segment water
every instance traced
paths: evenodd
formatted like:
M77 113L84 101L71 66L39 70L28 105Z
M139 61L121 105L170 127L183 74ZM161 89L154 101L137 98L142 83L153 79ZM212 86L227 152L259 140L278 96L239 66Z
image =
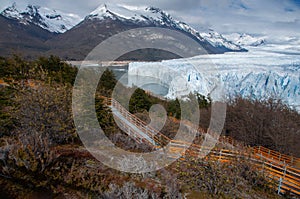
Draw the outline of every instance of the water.
M124 85L129 87L133 87L135 85L144 85L140 87L145 90L149 91L155 94L163 97L168 94L169 86L162 83L157 79L151 77L137 76L129 76L128 73L128 65L121 65L117 66L115 65L113 66L109 66L108 69L113 71L115 75L117 80L121 82ZM89 66L100 66L97 64L93 64Z
M164 96L168 94L169 87L160 82L161 81L152 77L136 76L134 76L128 75L128 66L117 67L113 66L115 67L109 67L110 71L111 69L115 75L117 80L119 81L124 85L131 87L135 85L144 85L140 87L143 89L149 91L155 94L163 97Z

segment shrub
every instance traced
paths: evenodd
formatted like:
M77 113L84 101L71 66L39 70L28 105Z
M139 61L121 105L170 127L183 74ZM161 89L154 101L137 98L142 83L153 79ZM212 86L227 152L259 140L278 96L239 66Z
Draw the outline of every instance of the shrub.
M15 128L16 134L26 137L30 137L38 134L42 139L49 138L50 145L55 144L60 144L72 142L77 138L77 136L73 122L71 107L71 88L64 86L57 85L53 86L44 85L40 86L36 89L21 88L16 96L15 101L18 106L13 114L13 116L18 122Z
M259 145L284 153L299 156L300 149L299 145L300 137L300 116L296 111L292 110L281 102L282 101L272 99L265 101L249 100L247 99L237 98L228 105L225 127L226 133L236 139L244 142L252 146Z

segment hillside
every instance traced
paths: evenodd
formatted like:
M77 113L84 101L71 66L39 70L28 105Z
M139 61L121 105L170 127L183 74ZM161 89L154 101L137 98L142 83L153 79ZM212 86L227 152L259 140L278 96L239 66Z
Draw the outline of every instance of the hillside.
M56 34L48 31L44 29L37 26L29 26L21 23L17 20L13 19L9 19L1 15L0 16L0 23L1 27L0 34L1 34L0 41L1 56L8 56L14 54L14 53L19 54L23 54L29 57L34 57L42 55L42 53L48 51L49 47L44 43L48 40L56 36Z
M227 151L226 145L218 144L212 152L217 151L217 156L212 155L204 159L199 159L186 155L163 169L142 174L121 172L110 168L100 162L87 151L80 140L73 122L71 107L72 87L78 69L62 62L54 56L29 62L17 57L13 59L0 59L2 65L0 87L1 96L0 105L0 123L5 125L1 125L0 144L0 183L2 188L0 192L1 198L24 198L28 197L73 198L91 197L96 198L116 198L123 194L125 198L148 197L156 198L183 197L192 198L202 196L206 198L239 198L243 197L252 198L277 198L290 197L288 191L281 196L277 195L276 190L278 181L270 181L246 156L229 157L230 163L220 158L220 148L225 147L223 153ZM278 112L261 102L255 102L261 105L255 107L250 103L245 107L243 103L230 104L229 114L232 120L228 124L228 129L238 126L242 129L247 127L249 120L244 121L250 110L256 110L265 119L270 119L269 114L276 113L276 118L266 125L260 134L252 132L250 140L244 140L247 144L255 138L260 139L262 135L266 136L274 121L282 127L291 125L284 122L288 115L296 118L292 121L298 121L299 115L291 111L285 106L278 105ZM111 110L103 99L95 97L95 108L98 120L106 135L115 145L125 150L141 153L158 150L137 141L126 134L115 122ZM178 100L166 101L151 96L141 89L137 89L131 99L129 108L131 112L142 118L148 115L148 109L152 104L161 103L166 109L169 116L165 128L161 132L172 138L171 132L176 133L179 124L171 116L179 112ZM96 96L110 95L116 82L112 72L106 71L102 77L98 86ZM274 138L285 133L286 142L276 142L283 144L289 149L298 146L290 143L300 138L297 133L287 134L290 130L282 128L280 134L274 134ZM151 168L139 157L133 160L124 159L119 163L125 170L132 160L138 163L135 168ZM198 95L197 101L202 109L209 112L210 102L203 96ZM133 88L122 88L122 92L129 94ZM242 138L246 135L239 135L239 131L231 135ZM243 148L239 148L238 154L243 154ZM200 135L196 141L203 140ZM282 145L273 145L279 149ZM90 142L96 141L94 137ZM283 112L287 115L279 114Z

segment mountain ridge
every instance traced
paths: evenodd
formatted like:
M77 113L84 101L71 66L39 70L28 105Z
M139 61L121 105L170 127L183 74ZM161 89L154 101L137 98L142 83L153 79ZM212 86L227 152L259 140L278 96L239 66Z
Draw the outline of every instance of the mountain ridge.
M212 37L216 36L219 38L205 38L196 30L184 22L173 19L173 17L159 8L152 7L136 10L129 9L118 5L105 4L101 5L89 14L82 20L77 19L69 20L68 15L59 11L43 8L39 6L29 5L23 10L17 7L16 3L11 4L13 5L1 11L1 15L9 19L17 21L25 26L31 27L36 26L48 31L54 36L45 41L39 41L45 45L44 49L50 49L39 53L47 55L52 54L60 56L64 59L77 60L83 59L95 46L109 37L120 32L134 28L147 27L160 27L167 28L179 31L194 39L210 54L216 54L228 52L247 51L246 49L227 40L216 32ZM175 58L175 57L164 54L160 57L154 59L157 60ZM155 57L159 56L159 52L155 52ZM136 58L144 60L143 56ZM11 38L7 40L13 40Z
M3 16L11 19L15 19L26 25L32 23L50 32L57 33L63 33L68 30L75 26L81 19L79 16L69 13L65 13L61 11L56 10L29 4L24 8L20 7L19 8L15 2L12 5L4 9L1 13Z

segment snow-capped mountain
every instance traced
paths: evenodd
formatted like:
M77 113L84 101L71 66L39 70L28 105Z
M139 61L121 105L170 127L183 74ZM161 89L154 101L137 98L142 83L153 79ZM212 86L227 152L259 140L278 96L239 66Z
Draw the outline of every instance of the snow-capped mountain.
M266 36L254 36L249 34L243 33L242 34L238 33L230 33L232 34L228 34L224 35L225 38L233 42L234 43L245 47L250 46L255 47L260 46L266 44Z
M131 76L139 76L141 81L130 81L130 83L138 86L143 87L142 83L144 83L142 74L148 77L152 77L156 79L156 84L159 79L162 85L170 87L166 96L170 98L181 97L195 91L205 96L210 95L213 100L225 100L232 97L241 96L245 98L257 99L259 100L272 98L276 99L280 99L286 104L300 112L300 58L299 54L282 53L278 53L262 51L254 51L245 53L232 53L213 55L202 55L186 59L181 59L158 62L134 62L129 64L129 70L128 74ZM147 82L149 85L151 82Z
M118 5L105 4L100 6L95 10L88 15L85 19L88 20L92 20L96 19L101 20L110 19L133 23L138 24L144 26L151 26L166 27L189 33L199 41L203 42L207 42L216 48L220 48L219 49L224 52L229 51L246 51L244 48L231 42L226 39L220 34L211 30L209 33L200 33L196 30L187 24L181 21L176 20L169 14L165 12L158 8L152 7L138 8L140 9L134 8L126 7Z
M68 14L60 11L33 5L29 5L23 8L14 3L2 11L0 15L15 22L6 21L5 23L13 23L17 22L23 25L23 29L27 29L27 34L36 35L29 30L35 29L34 25L52 33L62 33L55 36L50 36L48 41L41 41L46 44L35 50L39 53L43 53L40 49L48 49L49 54L54 54L69 59L82 59L98 44L109 37L120 32L134 28L151 27L160 27L167 28L179 31L194 39L210 54L216 54L228 52L243 51L247 50L227 40L221 35L217 33L206 35L202 35L196 30L184 22L176 20L167 13L158 8L151 7L137 8L131 6L112 4L105 4L100 6L85 17L81 18L75 14ZM176 57L168 55L157 53L152 57L158 60L175 58ZM6 35L12 35L7 40L12 40L20 33L7 31L3 30ZM142 56L138 58L131 57L128 59L149 60L155 60L150 57ZM28 50L26 46L19 46L17 50L25 54ZM32 46L36 46L34 42L40 38L34 38ZM15 50L15 46L10 45L8 48ZM31 52L35 48L30 48Z
M222 35L215 31L211 29L210 29L206 32L201 32L200 35L201 36L214 46L217 47L223 47L234 50L238 51L242 50L241 44L242 45L244 44L240 43L235 43L231 41L233 40L227 39Z
M143 25L150 25L171 27L176 29L186 31L184 32L189 32L195 36L195 37L201 41L204 41L204 37L203 39L196 30L185 23L174 19L167 13L158 8L151 7L141 8L139 10L135 9L131 9L127 7L123 7L118 5L105 4L100 6L86 17L86 19L99 19L101 20L109 18L126 22L130 22Z
M38 6L33 5L29 5L24 8L18 7L17 3L13 3L12 5L2 11L0 14L8 18L17 20L21 23L27 25L31 24L31 23L36 25L51 32L62 33L70 29L82 20L77 14L64 13L60 11Z

